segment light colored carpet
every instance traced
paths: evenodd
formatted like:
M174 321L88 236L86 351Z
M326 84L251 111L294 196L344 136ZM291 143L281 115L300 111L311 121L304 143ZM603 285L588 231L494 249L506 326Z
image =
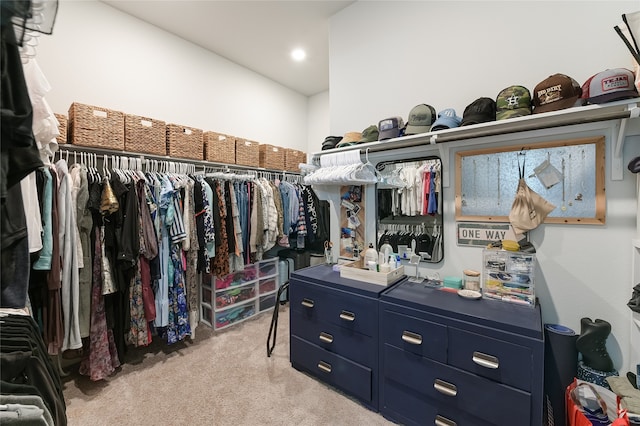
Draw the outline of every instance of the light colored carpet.
M308 425L388 425L393 423L308 375L295 370L289 362L289 317L288 306L280 306L276 345L272 356L267 358L266 347L272 312L268 311L225 330L215 332L202 324L196 329L196 340L169 346L158 339L147 348L130 350L127 356L128 362L109 378L100 382L93 382L77 373L77 365L70 367L71 374L63 379L69 426L84 425L96 426L107 425Z

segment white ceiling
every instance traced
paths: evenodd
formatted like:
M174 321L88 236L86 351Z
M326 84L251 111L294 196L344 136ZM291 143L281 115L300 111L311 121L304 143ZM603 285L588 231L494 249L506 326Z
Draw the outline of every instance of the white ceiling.
M232 1L210 0L101 0L113 7L194 43L231 61L271 79L304 95L309 96L328 90L329 80L328 20L331 16L355 1L252 1L238 0ZM290 51L297 47L305 48L307 55L306 61L298 63L291 60Z

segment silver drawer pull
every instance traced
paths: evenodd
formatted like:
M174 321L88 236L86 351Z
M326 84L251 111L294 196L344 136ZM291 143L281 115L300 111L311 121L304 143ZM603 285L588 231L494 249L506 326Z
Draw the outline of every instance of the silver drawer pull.
M319 369L327 373L331 373L332 369L331 365L323 361L319 361L318 366Z
M351 322L355 320L355 314L351 312L343 310L340 314L339 317L344 320L349 321Z
M495 369L499 368L499 360L497 357L486 354L479 352L474 352L472 358L473 362L481 366L486 368Z
M454 421L446 418L439 415L437 415L434 424L437 426L457 426L457 423Z
M439 392L445 395L450 396L456 396L457 394L457 387L454 385L450 383L443 381L437 378L434 382L434 388Z
M302 305L308 308L313 308L314 306L314 301L309 299L304 298L301 303Z
M402 336L402 340L408 343L415 345L421 345L422 343L422 336L419 334L404 330Z
M332 343L333 341L333 336L327 333L323 332L321 332L319 336L319 339L324 342L328 343Z

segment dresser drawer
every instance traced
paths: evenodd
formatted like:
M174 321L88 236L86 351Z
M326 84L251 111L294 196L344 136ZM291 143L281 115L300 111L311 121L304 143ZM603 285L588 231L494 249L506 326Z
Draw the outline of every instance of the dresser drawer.
M291 309L302 312L310 319L317 319L329 322L369 336L377 336L377 299L372 299L338 290L333 290L308 284L295 280L290 287L290 301Z
M290 322L290 333L319 346L329 351L343 356L363 365L370 367L377 365L377 342L374 338L334 324L307 317L303 312L291 311Z
M413 353L445 363L447 360L447 327L443 325L390 311L385 309L381 310L380 328L380 339L384 342Z
M533 356L531 348L455 328L449 326L449 349L448 360L449 364L490 379L505 384L527 391L531 391Z
M372 403L372 370L326 350L292 335L290 339L291 362L295 368L302 369L316 376L324 382L339 388L364 401Z
M429 399L439 408L442 404L497 425L525 425L530 424L531 404L531 395L526 392L488 380L477 375L446 365L419 356L386 344L383 349L383 370L381 374L385 383L391 381L399 383L408 388L407 392L416 392ZM382 403L387 404L386 388Z
M496 426L486 421L461 410L454 405L447 404L433 400L393 380L387 379L382 385L383 392L382 397L383 402L380 408L380 414L400 424L420 426L429 425L438 425L447 426L451 425L462 426Z

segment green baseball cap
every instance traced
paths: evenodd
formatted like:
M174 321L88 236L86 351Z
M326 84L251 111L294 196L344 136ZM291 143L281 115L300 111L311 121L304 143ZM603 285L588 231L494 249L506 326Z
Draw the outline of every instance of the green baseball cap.
M364 143L373 142L378 140L379 132L378 127L375 125L369 125L364 131L363 129L362 135L360 139L357 143Z
M405 135L410 135L430 132L429 131L436 119L436 111L431 105L425 104L419 104L411 109L408 119L405 131Z
M532 106L531 95L529 91L526 87L518 85L514 85L506 88L499 92L496 99L496 120L508 119L532 114Z

